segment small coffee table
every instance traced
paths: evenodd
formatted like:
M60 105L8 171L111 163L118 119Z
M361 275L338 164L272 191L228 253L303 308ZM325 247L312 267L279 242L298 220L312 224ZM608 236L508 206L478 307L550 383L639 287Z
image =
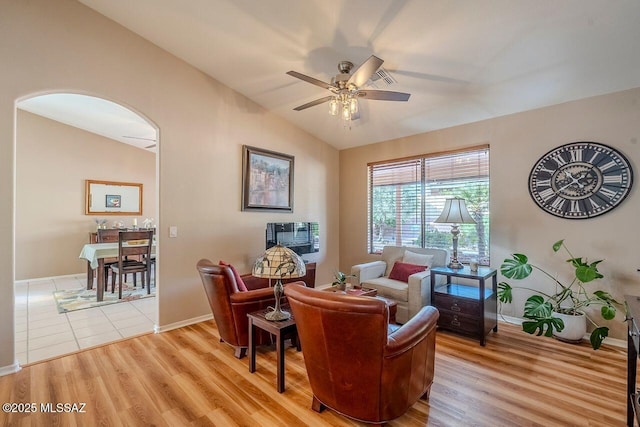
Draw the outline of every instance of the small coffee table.
M343 294L357 296L368 296L373 297L377 295L377 290L369 288L357 287L351 288L347 290L339 290L334 286L326 288L322 291L329 292L339 293Z
M390 299L380 296L375 296L373 297L384 301L387 306L389 310L389 319L388 323L391 325L396 324L397 302L394 300Z
M296 347L299 352L301 350L300 343L297 337L297 332L295 319L292 314L290 319L282 321L271 321L266 319L265 316L271 309L264 309L259 311L247 314L249 321L248 325L249 339L248 343L249 363L249 372L253 373L256 369L256 346L255 344L257 327L270 333L276 337L277 376L277 389L279 393L284 392L285 387L284 372L284 363L285 359L284 346L285 337L289 334L295 337ZM284 309L289 307L282 307Z
M323 289L323 291L343 294L353 296L360 296L373 297L378 299L383 300L389 309L389 324L396 324L397 302L394 300L379 296L377 296L377 290L372 288L356 287L350 289L345 291L341 291L337 289L333 286Z

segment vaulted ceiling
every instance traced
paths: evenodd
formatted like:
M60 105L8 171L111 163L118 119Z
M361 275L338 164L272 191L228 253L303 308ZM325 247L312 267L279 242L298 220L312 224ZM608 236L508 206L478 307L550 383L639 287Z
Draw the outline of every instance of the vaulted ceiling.
M312 134L340 149L377 142L640 86L640 1L566 0L513 1L509 0L94 0L79 1L186 61L209 75ZM294 107L328 95L326 90L287 75L287 71L294 70L327 82L338 73L337 63L347 59L357 65L373 54L385 60L383 67L397 82L377 89L411 93L408 102L361 101L361 118L346 129L340 120L328 114L328 104L321 104L302 111L293 111Z

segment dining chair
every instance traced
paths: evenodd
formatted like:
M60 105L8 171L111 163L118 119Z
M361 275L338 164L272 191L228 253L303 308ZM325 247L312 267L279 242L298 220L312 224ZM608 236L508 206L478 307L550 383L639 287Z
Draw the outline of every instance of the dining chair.
M110 229L97 229L96 243L114 243L118 242L118 237L121 230L116 228ZM105 283L108 283L109 271L111 271L111 265L117 263L117 258L106 258L104 261L104 271Z
M148 258L142 257L142 262L147 262L150 266L151 272L155 279L155 273L156 255L152 253L150 257ZM152 231L154 236L154 241L155 239L155 228L142 228L138 230L141 231Z
M112 293L115 287L116 275L118 276L119 292L119 299L121 299L124 279L128 273L134 273L134 287L136 286L135 277L138 272L142 273L142 288L147 282L147 294L150 294L151 282L151 271L150 264L144 261L150 259L153 240L153 231L120 231L118 237L118 258L117 263L111 265L112 277ZM135 261L126 257L141 256L142 261Z

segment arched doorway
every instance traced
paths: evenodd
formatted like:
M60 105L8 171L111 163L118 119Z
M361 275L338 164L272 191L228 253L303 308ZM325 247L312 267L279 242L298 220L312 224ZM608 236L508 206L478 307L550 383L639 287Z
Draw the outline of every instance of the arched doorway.
M117 304L98 308L99 312L92 308L60 313L52 292L86 287L86 263L77 258L83 246L89 239L90 232L95 231L97 220L106 221L108 227L120 222L125 226L148 219L158 220L156 146L158 139L158 128L152 121L127 106L96 96L67 92L38 94L21 99L16 104L16 141L15 259L16 356L19 362L24 364L139 334L152 331L157 321L157 298L127 313ZM84 180L99 180L143 183L143 208L140 216L86 215L84 209Z

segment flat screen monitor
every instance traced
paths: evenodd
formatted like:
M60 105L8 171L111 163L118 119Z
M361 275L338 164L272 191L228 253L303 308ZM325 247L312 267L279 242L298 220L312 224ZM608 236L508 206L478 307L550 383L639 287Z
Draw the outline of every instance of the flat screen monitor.
M319 242L318 223L312 222L281 222L279 223L267 223L266 234L266 249L279 244L288 247L299 255L319 252Z

